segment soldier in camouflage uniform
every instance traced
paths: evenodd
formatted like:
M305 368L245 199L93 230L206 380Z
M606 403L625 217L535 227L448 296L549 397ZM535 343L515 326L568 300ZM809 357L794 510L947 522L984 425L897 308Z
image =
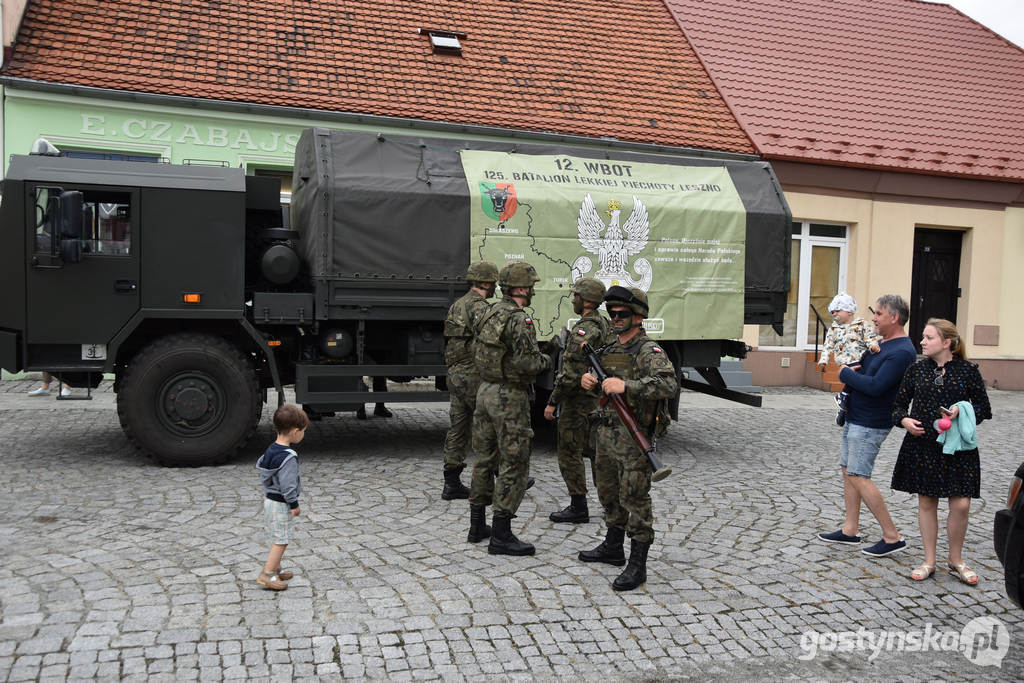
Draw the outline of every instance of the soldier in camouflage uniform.
M538 276L534 267L523 261L511 261L500 270L499 281L503 297L490 307L477 328L473 359L481 379L473 421L473 447L478 456L474 469L469 501L471 510L469 541L474 542L490 537L489 554L533 555L534 545L522 542L512 533L510 525L527 488L533 434L530 408L533 397L533 383L536 376L550 368L550 358L539 350L532 318L522 309L531 302ZM485 522L485 506L493 496L493 530L489 530Z
M646 582L646 559L654 534L650 491L652 470L647 460L609 402L601 409L598 431L596 460L598 497L604 509L607 528L605 540L593 550L579 552L579 560L586 562L604 562L618 567L626 563L623 547L624 534L631 538L629 564L613 583L615 590L630 590ZM639 425L649 425L653 432L659 401L673 397L678 387L674 367L662 349L646 335L641 323L648 313L647 295L639 289L612 286L604 297L616 340L598 353L601 363L610 376L598 387L597 377L590 373L583 374L581 385L585 390L622 395Z
M568 334L559 372L555 379L554 387L544 414L546 419L554 420L556 407L560 407L558 418L558 438L557 455L559 467L570 496L570 506L550 514L551 521L558 523L589 523L589 514L584 456L593 463L594 454L590 444L590 429L589 414L598 407L599 398L595 393L582 391L579 381L588 368L588 363L580 348L584 342L596 349L602 348L609 339L609 323L598 310L605 293L605 286L601 281L591 278L580 278L573 286L573 310L581 317Z
M450 425L444 444L444 486L441 496L443 500L464 499L469 497L469 489L462 484L460 476L465 466L466 453L471 435L472 420L479 380L473 361L473 346L474 330L489 308L487 300L493 296L498 278L498 269L492 262L480 261L469 265L466 278L470 285L469 291L451 305L445 320L444 333L446 338L445 361L448 371L448 387L450 394Z

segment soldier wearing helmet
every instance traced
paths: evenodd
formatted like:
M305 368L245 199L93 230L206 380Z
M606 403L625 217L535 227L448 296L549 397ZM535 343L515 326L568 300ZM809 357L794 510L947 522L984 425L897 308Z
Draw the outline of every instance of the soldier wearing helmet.
M498 269L494 263L487 261L478 261L470 264L467 270L466 280L472 285L485 285L489 286L490 297L494 295L495 285L498 279Z
M477 327L474 345L474 362L481 379L473 421L473 447L478 455L470 492L470 528L467 540L474 543L490 536L489 554L534 555L534 546L520 541L511 531L511 520L518 509L527 488L533 433L530 422L534 377L550 368L550 358L539 350L532 319L523 309L532 299L535 283L540 280L534 267L523 261L511 261L502 268L498 276L503 298L491 306ZM486 525L485 506L493 501L493 530Z
M472 420L479 380L473 361L473 341L475 328L489 308L488 300L494 295L498 272L496 265L486 260L470 264L465 278L470 285L469 291L451 305L444 323L444 332L446 340L445 361L448 371L448 386L450 394L450 427L445 438L443 471L444 485L441 496L443 500L462 499L469 498L469 489L461 483L460 475L465 466L466 453L471 435Z
M509 261L502 267L498 278L499 284L505 297L511 296L524 297L523 308L531 303L534 293L534 286L540 279L534 266L524 261ZM517 294L511 294L513 289L524 290Z
M607 319L597 310L605 294L605 285L599 280L592 278L580 278L573 284L573 311L581 317L568 332L553 390L544 413L546 419L554 420L557 406L559 410L557 430L558 434L557 451L558 464L570 497L570 506L550 514L551 521L558 523L589 523L589 514L584 456L590 460L593 470L594 454L590 444L590 425L588 415L598 407L599 397L592 392L583 392L579 381L588 368L587 360L580 350L584 342L595 348L600 348L610 341L610 328Z
M605 540L593 550L580 552L578 558L585 562L601 562L617 566L626 564L623 544L626 533L631 539L629 563L613 584L615 590L630 590L646 582L647 555L654 536L650 490L652 473L644 454L639 450L610 404L606 404L599 413L595 466L599 499L604 509L607 528ZM582 389L598 394L621 394L640 426L648 428L649 436L654 436L659 402L672 398L679 389L675 369L660 346L647 336L642 324L649 311L648 296L638 288L610 287L604 297L615 339L598 352L601 363L610 376L599 386L597 378L589 372L581 376Z

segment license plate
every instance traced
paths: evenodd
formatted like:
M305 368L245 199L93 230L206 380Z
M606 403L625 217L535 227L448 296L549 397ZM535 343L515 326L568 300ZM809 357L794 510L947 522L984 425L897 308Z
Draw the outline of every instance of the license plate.
M82 349L81 356L82 360L105 360L107 357L107 348L106 344L82 344Z

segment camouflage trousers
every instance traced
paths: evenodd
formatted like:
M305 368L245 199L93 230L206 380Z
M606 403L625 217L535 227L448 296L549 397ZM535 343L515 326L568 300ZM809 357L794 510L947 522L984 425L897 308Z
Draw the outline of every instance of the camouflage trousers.
M476 392L479 386L479 378L474 370L456 366L450 370L447 380L450 396L450 426L445 439L443 453L445 471L463 466L465 462L472 432L472 421L476 403Z
M612 426L602 424L598 426L596 462L596 483L599 499L605 513L605 521L608 526L624 529L630 538L639 542L650 542L654 539L652 502L650 494L652 472L646 458L633 441L625 427L620 424Z
M596 467L594 463L594 450L591 445L589 413L597 407L597 401L588 395L579 399L567 399L561 403L557 429L558 444L557 449L557 459L560 471L570 495L587 495L586 472L584 458L590 460L596 483Z
M531 420L529 391L507 385L482 381L476 397L476 410L473 416L473 448L478 457L474 466L469 501L470 505L487 505L493 501L493 510L496 515L514 516L524 496L529 472L533 433Z

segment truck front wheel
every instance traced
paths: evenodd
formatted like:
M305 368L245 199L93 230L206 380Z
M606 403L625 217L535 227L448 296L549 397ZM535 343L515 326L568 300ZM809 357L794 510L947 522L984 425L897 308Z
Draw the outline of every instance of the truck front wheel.
M262 412L261 396L253 364L238 350L222 338L207 334L183 333L161 338L142 349L130 362L121 380L117 399L118 413L122 427L132 443L162 464L169 466L196 466L218 464L234 454L253 434Z

